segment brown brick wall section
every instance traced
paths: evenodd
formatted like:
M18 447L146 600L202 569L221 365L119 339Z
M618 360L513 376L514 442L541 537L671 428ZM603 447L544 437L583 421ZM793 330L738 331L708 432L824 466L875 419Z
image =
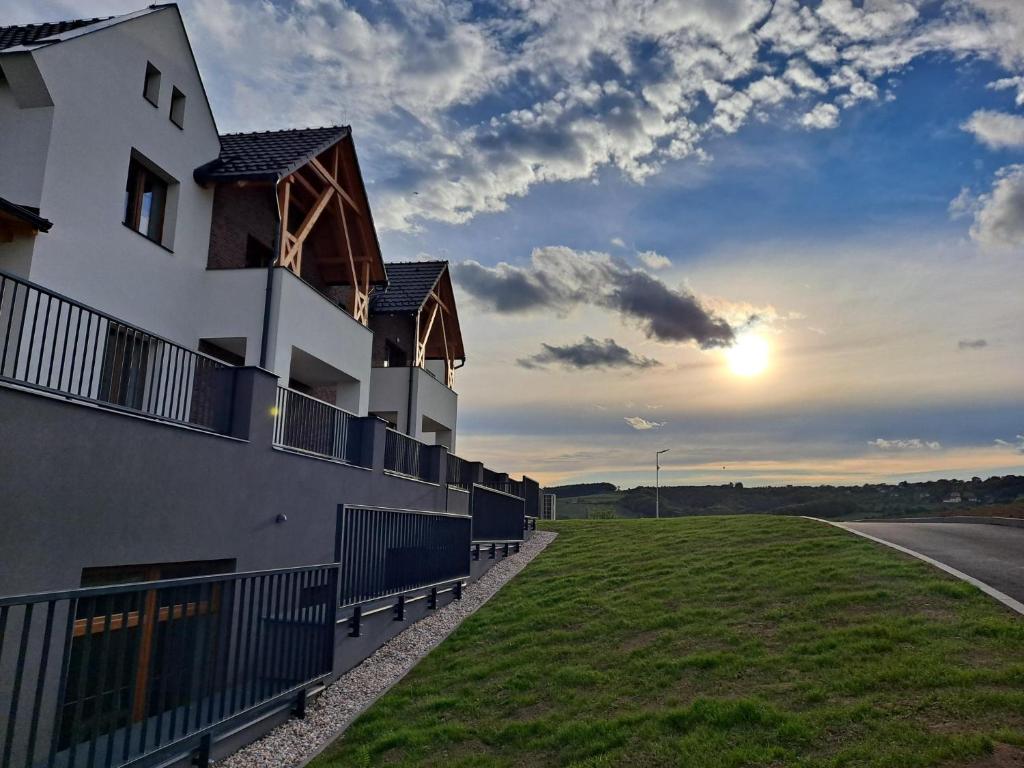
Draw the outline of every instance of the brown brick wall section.
M404 350L411 366L415 358L415 321L411 315L388 314L375 315L371 314L369 320L369 327L374 332L373 345L373 366L382 366L386 357L385 342L390 341Z
M215 191L208 263L209 269L242 268L246 266L246 242L250 234L268 248L273 248L276 219L276 207L273 195L273 186L267 185L239 187L232 184L221 184Z

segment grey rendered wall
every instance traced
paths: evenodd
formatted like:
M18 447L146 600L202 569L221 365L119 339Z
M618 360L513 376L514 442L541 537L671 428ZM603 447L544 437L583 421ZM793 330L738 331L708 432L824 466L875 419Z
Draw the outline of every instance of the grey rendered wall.
M252 368L238 370L236 432L247 439L230 439L0 385L0 590L5 595L79 586L83 567L233 558L239 571L329 562L333 560L337 506L346 503L437 511L468 512L467 495L437 485L396 477L383 472L383 421L367 419L375 434L372 469L357 468L274 449L271 445L276 376ZM288 521L275 522L282 513Z

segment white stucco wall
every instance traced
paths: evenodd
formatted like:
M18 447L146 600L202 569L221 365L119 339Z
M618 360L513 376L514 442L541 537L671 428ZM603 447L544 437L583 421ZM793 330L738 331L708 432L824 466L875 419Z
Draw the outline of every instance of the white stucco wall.
M274 270L271 323L268 338L267 367L279 375L283 383L288 381L294 347L325 363L358 383L358 393L351 382L346 392L340 394L338 405L359 415L366 415L369 407L373 333L287 269L278 268Z
M16 204L34 207L39 207L42 196L43 179L49 147L50 133L54 110L53 105L21 106L11 83L18 85L23 104L39 103L24 90L38 90L38 70L29 53L13 54L0 57L0 72L4 73L0 81L0 125L3 129L0 144L0 196Z
M412 404L412 418L409 422L412 436L424 442L431 443L435 441L436 433L422 430L424 416L451 430L451 450L455 451L455 438L457 418L457 394L435 378L429 372L417 367L373 368L371 380L369 410L374 413L396 413L398 429L404 432L407 424L406 415L409 409L409 387L411 371L413 393Z
M42 215L54 222L52 230L36 238L29 278L192 348L198 340L196 304L206 265L213 191L203 189L191 178L196 167L218 156L219 143L177 9L165 8L63 42L36 49L32 55L54 104L47 151L34 147L32 162L45 170L38 204ZM127 167L134 148L178 181L176 212L168 212L166 227L173 227L173 253L122 225ZM5 134L9 124L19 133L44 121L39 108L0 112ZM154 107L142 96L147 61L162 71L158 107ZM184 131L168 119L172 86L186 94ZM0 165L0 189L18 172Z
M199 338L213 339L222 338L246 338L245 365L258 365L260 361L261 341L267 282L267 269L252 269L206 270L202 280L203 290L195 305Z

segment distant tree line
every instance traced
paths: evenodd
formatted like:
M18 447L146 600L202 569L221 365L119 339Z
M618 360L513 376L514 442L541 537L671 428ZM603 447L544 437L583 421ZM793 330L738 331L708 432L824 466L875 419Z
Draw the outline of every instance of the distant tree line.
M968 481L950 479L892 484L867 484L859 486L783 486L745 487L740 483L711 486L662 486L661 491L661 514L665 516L751 514L805 515L838 519L948 514L968 514L987 506L999 507L999 514L1024 514L1024 476L1008 475L985 478L975 477ZM654 516L654 487L639 487L616 494L612 499L602 501L613 505L615 515L621 517L641 517ZM614 493L616 488L608 482L561 486L546 490L557 493L560 499Z

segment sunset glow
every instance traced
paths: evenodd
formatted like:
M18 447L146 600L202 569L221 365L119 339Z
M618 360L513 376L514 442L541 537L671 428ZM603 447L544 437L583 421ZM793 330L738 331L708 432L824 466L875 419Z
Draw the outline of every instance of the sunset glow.
M765 372L768 367L770 358L770 346L764 338L755 334L749 334L740 337L734 345L726 349L725 354L731 373L741 377L750 378L758 376Z

